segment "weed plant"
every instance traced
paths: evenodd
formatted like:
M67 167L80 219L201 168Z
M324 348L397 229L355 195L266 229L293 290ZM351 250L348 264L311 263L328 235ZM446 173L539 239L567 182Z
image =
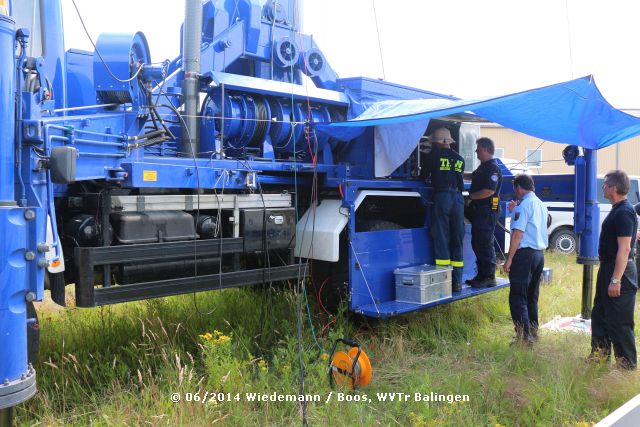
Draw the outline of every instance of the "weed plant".
M541 331L540 341L531 349L509 346L513 334L508 305L508 290L499 290L482 296L383 321L368 321L341 311L332 318L316 304L313 294L299 295L290 289L234 289L91 309L69 309L56 313L41 313L41 357L36 365L39 393L15 411L20 425L184 425L277 426L302 425L303 413L310 425L491 426L591 426L640 391L640 375L616 370L613 364L586 364L590 338L587 334ZM582 270L573 257L547 253L547 265L553 268L554 281L541 289L540 312L542 324L557 315L574 316L580 312ZM359 341L373 362L373 382L364 390L331 389L327 375L327 356L335 340L344 337ZM269 397L302 394L318 395L321 402L309 402L304 409L299 402L271 401ZM441 395L467 395L468 402L424 401L431 392ZM403 393L409 398L390 401L390 393ZM178 393L181 402L172 403L171 394ZM254 396L267 396L258 402Z

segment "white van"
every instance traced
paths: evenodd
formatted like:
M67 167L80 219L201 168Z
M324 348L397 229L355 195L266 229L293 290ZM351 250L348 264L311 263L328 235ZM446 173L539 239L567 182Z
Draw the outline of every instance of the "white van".
M574 204L570 202L548 202L543 200L549 212L550 220L548 229L549 237L549 249L566 254L570 254L576 252L577 248L577 240L573 231L574 219L573 211L574 209ZM597 180L597 184L598 198L600 210L600 226L611 209L611 205L608 200L604 198L602 188L604 177L600 175ZM629 201L634 205L640 201L640 177L630 177L631 185L628 197Z

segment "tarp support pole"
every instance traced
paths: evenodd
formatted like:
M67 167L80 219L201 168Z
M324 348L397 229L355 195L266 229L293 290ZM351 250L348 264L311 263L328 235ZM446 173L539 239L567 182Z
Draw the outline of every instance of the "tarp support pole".
M582 319L590 319L591 317L593 296L593 279L594 265L583 265L582 293L581 314Z
M576 185L584 185L587 189L583 192L584 200L575 200L575 207L576 211L584 212L584 227L579 236L579 248L577 262L583 265L583 273L581 314L584 319L590 319L593 297L593 267L599 263L598 254L598 249L600 214L599 204L597 198L597 150L584 149L584 167L578 167L576 162ZM576 190L576 194L581 193Z

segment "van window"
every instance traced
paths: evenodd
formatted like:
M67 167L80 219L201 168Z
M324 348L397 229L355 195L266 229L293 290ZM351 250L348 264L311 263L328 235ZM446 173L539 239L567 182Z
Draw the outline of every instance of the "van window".
M635 178L630 178L630 189L627 197L631 204L635 204L640 202L640 188L638 182L639 180ZM610 202L604 197L603 192L602 185L604 181L604 178L597 178L597 194L598 202L602 204L610 204Z
M640 202L640 192L639 188L638 179L631 179L630 191L627 197L632 204L636 204L636 203Z
M602 186L604 181L604 178L598 178L597 181L597 198L599 203L602 204L609 204L610 202L604 197L603 190Z

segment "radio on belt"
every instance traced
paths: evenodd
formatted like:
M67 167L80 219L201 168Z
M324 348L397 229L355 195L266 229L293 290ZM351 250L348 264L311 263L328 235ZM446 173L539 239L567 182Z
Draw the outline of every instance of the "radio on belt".
M394 269L396 296L396 301L418 304L426 304L450 298L452 297L452 268L426 264L422 265Z

